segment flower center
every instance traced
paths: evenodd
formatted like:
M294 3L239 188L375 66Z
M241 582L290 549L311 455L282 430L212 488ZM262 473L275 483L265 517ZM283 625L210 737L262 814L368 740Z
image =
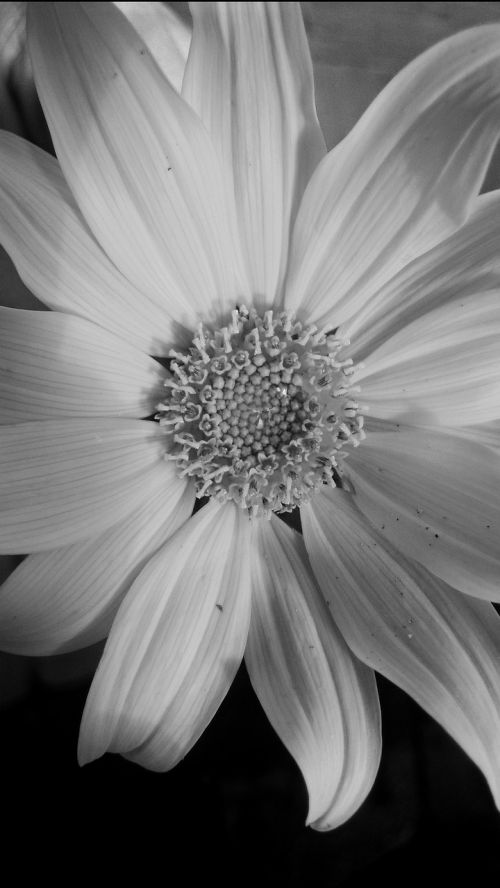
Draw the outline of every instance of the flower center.
M354 369L351 359L340 360L339 352L348 343L330 332L320 331L314 326L305 327L288 312L281 312L276 319L270 310L261 316L242 307L233 311L230 325L213 331L201 325L188 353L170 352L170 374L164 383L167 393L155 416L170 438L166 458L175 460L179 475L195 478L197 497L211 496L220 502L232 500L255 516L270 516L271 512L288 512L307 501L324 484L334 487L345 443L358 445L364 436L362 414L348 380Z

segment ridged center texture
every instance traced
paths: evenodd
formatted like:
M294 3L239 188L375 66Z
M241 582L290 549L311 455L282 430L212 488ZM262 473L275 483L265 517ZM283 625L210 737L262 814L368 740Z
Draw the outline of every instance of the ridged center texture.
M230 325L213 331L201 325L188 353L171 352L170 376L165 380L166 397L158 407L157 419L169 437L166 458L175 460L179 475L195 478L197 497L210 496L221 502L232 500L255 516L270 516L271 512L286 512L306 502L324 484L335 486L335 476L344 455L342 449L348 442L356 446L364 438L362 414L349 380L354 368L350 359L340 360L340 353L347 343L332 332L318 331L315 326L305 327L285 311L275 317L269 310L261 316L242 307L232 312Z

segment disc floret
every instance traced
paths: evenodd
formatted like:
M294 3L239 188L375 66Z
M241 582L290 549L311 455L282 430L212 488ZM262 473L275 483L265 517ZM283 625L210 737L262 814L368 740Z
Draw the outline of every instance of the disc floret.
M166 392L156 417L169 439L166 458L174 460L180 476L194 478L198 497L209 496L220 502L232 500L255 516L270 516L271 512L286 512L306 502L324 483L335 488L345 443L356 445L364 438L363 417L350 378L354 370L351 359L341 360L340 352L349 343L331 331L320 331L313 325L306 327L285 310L274 317L272 310L259 316L256 311L240 307L232 312L230 324L214 331L201 324L190 348L186 353L170 351L170 372L164 383Z

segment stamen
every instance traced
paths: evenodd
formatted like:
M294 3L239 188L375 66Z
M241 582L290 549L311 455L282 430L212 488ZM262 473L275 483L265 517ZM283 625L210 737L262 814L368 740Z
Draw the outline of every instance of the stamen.
M353 395L358 388L348 383L355 369L350 359L340 359L340 353L347 343L339 334L317 329L314 325L305 328L286 310L275 317L270 309L261 317L242 306L232 311L229 325L213 331L201 324L187 353L171 352L171 371L165 382L165 399L158 407L157 420L164 429L169 442L166 458L174 461L180 476L193 478L198 497L209 496L221 503L231 499L254 517L270 517L271 512L288 512L308 501L324 484L335 487L344 455L342 448L347 444L357 446L364 437L362 408Z

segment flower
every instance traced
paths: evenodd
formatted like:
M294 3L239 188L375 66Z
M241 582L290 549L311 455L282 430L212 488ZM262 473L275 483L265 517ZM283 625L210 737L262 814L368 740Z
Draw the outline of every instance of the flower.
M36 82L59 160L6 133L0 139L0 235L22 278L52 312L1 309L1 551L31 553L5 582L0 593L0 645L13 653L44 654L73 650L110 634L83 713L79 752L82 763L111 750L152 769L167 770L186 754L216 712L244 655L253 686L273 726L303 771L310 798L309 823L319 830L339 825L359 807L373 783L380 756L380 719L374 668L408 692L449 731L484 772L497 802L500 798L500 629L491 600L499 600L499 264L500 194L478 195L498 134L500 118L500 26L480 27L453 37L420 56L388 85L344 141L327 154L314 109L312 69L298 5L192 3L193 35L181 93L172 86L123 15L110 4L36 4L30 9L29 40ZM300 508L303 537L280 519ZM196 494L209 500L192 516Z

